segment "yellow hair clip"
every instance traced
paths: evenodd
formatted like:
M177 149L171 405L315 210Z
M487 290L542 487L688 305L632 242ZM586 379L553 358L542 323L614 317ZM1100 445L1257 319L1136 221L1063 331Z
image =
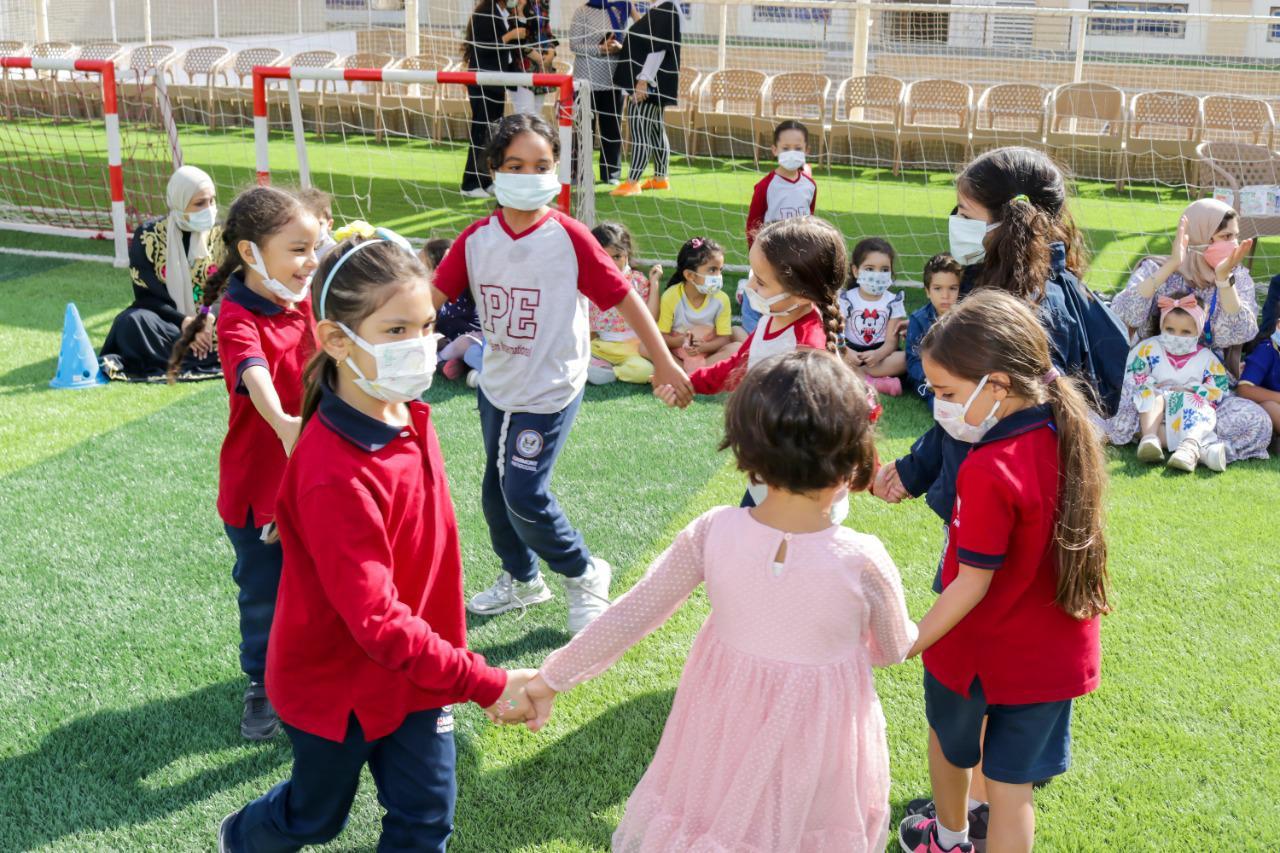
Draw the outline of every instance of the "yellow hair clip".
M364 239L370 239L375 236L375 228L363 220L355 220L334 231L333 236L336 242L341 242L354 236L358 236Z

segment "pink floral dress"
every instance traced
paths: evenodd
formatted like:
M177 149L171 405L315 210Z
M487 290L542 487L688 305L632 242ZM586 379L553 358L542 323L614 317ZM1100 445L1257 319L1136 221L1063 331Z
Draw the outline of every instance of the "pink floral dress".
M885 849L889 820L889 771L884 719L870 668L901 662L918 634L905 606L899 574L878 538L838 526L807 534L785 533L757 522L746 508L717 508L695 520L651 567L647 575L568 645L550 655L541 671L552 688L562 691L604 671L632 645L665 622L699 584L705 583L712 611L692 645L656 755L633 794L613 838L614 851L652 851L840 853ZM787 554L779 565L774 558L785 541Z

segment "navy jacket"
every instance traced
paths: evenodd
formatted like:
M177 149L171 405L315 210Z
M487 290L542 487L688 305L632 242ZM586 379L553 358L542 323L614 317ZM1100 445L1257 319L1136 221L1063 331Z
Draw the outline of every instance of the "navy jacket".
M925 495L926 503L945 523L950 521L956 493L956 479L960 464L969 451L970 445L953 438L940 427L936 425L916 441L908 455L896 461L895 466L904 488L914 496ZM1065 246L1059 242L1051 245L1051 279L1045 283L1044 296L1038 307L1039 318L1050 339L1053 363L1062 374L1088 377L1085 355L1084 331L1067 306L1063 285L1078 286L1078 278L1065 267L1066 255ZM962 297L972 290L977 267L969 267L962 281ZM910 354L910 327L907 347Z
M924 335L937 319L937 311L930 302L912 313L909 318L905 344L905 351L907 366L907 374L911 388L916 394L927 401L932 401L933 394L928 390L919 352L919 344Z

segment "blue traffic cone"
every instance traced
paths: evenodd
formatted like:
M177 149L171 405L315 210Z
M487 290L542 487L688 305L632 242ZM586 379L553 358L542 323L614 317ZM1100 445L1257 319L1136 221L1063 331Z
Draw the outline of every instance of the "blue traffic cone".
M70 302L66 309L62 339L56 374L49 386L56 389L85 388L106 384L108 380L100 371L97 358L75 304Z

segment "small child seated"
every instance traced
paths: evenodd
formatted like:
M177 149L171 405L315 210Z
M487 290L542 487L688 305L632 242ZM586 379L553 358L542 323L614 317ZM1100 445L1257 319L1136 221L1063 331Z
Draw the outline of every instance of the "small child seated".
M297 195L299 200L303 205L318 221L320 225L320 238L316 248L317 262L321 261L331 248L338 244L333 235L334 219L332 212L332 200L329 194L315 187L310 187L298 191Z
M728 297L722 292L724 257L723 248L713 240L699 237L688 241L680 248L675 269L660 303L658 326L674 355L688 373L728 358L736 352L737 346L732 344L731 307Z
M906 355L899 350L899 338L906 319L903 294L890 291L894 276L895 251L888 241L875 237L862 239L853 250L850 279L847 289L840 295L840 307L845 319L845 338L844 357L847 364L865 377L870 385L880 392L893 396L901 395L901 377L906 371Z
M1273 425L1274 436L1270 448L1271 455L1280 454L1280 322L1276 323L1269 337L1255 347L1246 360L1236 392L1239 396L1256 402L1267 412Z
M447 379L454 380L465 374L467 386L475 388L477 384L482 362L484 340L473 295L469 289L463 291L457 299L442 305L437 314L436 329L446 342L441 344L438 357L441 371ZM436 238L427 241L418 256L432 274L439 266L452 243L450 239Z
M594 384L606 384L617 380L637 384L648 384L654 369L647 352L634 331L629 327L615 307L603 312L592 303L589 307L592 361L588 369L588 381ZM659 315L661 265L653 265L647 275L631 267L629 262L634 250L631 234L621 224L605 222L592 229L592 234L645 303L656 321Z
M809 129L802 123L792 119L779 123L774 129L772 152L779 164L755 185L747 216L746 233L748 251L753 245L756 235L764 225L784 219L812 215L816 212L816 184L806 164L809 141ZM744 289L740 286L736 292L742 319L742 340L754 330L761 317L744 297Z
M924 335L937 319L953 307L959 299L963 269L962 265L949 254L939 253L928 260L923 271L923 284L929 302L912 313L909 318L905 346L906 371L912 390L932 406L933 395L926 380L919 351L919 345Z
M1166 464L1173 470L1192 471L1201 463L1213 471L1224 471L1226 466L1226 449L1216 436L1216 407L1229 393L1229 379L1225 367L1211 349L1200 344L1206 313L1197 297L1189 293L1178 298L1160 297L1157 304L1159 309L1158 334L1139 342L1128 354L1126 384L1138 413L1141 433L1137 454L1138 460L1153 463L1165 461L1164 448L1173 451Z

